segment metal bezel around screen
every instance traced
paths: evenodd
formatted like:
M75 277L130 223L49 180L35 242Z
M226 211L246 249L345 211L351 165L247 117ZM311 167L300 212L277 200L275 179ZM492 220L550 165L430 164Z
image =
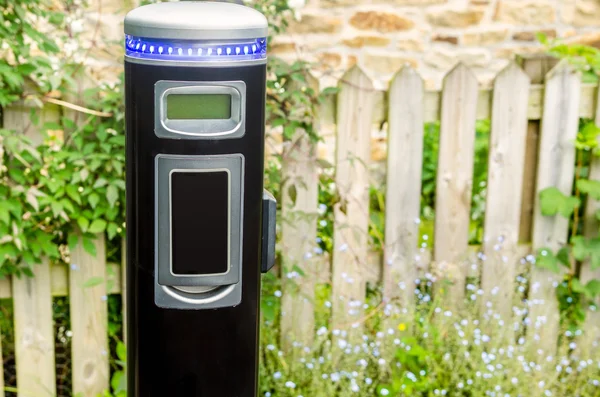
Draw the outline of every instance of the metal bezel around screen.
M176 287L201 286L220 286L236 284L240 281L241 272L243 234L242 224L243 214L243 173L244 158L242 154L198 156L169 155L160 154L155 157L155 174L155 272L157 279L157 284ZM222 172L227 171L229 175L229 201L228 272L219 274L175 275L172 270L171 195L171 176L173 172ZM199 262L203 253L198 252ZM206 194L210 194L209 188Z
M178 139L222 139L239 138L245 135L246 84L242 81L197 82L193 81L172 81L160 80L155 85L155 133L159 138ZM205 119L171 120L167 118L167 95L192 95L194 94L226 94L231 96L231 115L229 119Z

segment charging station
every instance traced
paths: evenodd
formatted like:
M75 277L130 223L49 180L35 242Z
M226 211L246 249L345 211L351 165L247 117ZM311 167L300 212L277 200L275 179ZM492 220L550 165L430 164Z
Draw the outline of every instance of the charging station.
M268 270L274 263L275 219L276 200L263 190L267 23L266 18L256 10L236 4L211 2L169 2L144 6L131 11L125 19L127 206L128 396L133 397L255 397L257 391L260 273Z

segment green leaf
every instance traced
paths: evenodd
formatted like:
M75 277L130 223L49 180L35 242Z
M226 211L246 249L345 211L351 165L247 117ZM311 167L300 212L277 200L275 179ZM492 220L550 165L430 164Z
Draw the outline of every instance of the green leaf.
M62 202L54 201L54 199L51 203L51 207L53 214L54 217L58 217L63 210L63 205L60 203Z
M96 256L96 247L92 238L91 238L84 236L83 239L83 246L85 251L91 255Z
M583 193L587 194L595 200L600 200L600 181L593 180L579 179L576 185L579 190Z
M67 241L68 241L68 246L71 251L73 251L77 245L79 238L77 234L69 234Z
M117 344L116 348L116 352L118 359L125 362L127 359L127 352L125 344L123 342L119 341Z
M102 187L107 185L108 183L106 179L100 177L100 178L97 179L93 186L93 188L97 188Z
M580 294L584 294L586 291L585 286L581 283L579 279L575 278L573 278L571 282L572 290L574 292Z
M84 168L80 171L80 177L82 181L86 181L89 176L89 172L88 169Z
M569 255L569 250L568 246L564 247L559 250L556 256L559 262L565 266L565 267L570 268L571 266Z
M99 219L95 219L91 224L89 227L88 232L95 234L101 233L105 231L107 223L105 220Z
M551 271L554 273L560 273L560 266L558 258L552 253L550 249L542 248L538 252L535 263L537 267Z
M575 258L579 261L583 261L589 258L591 262L591 268L594 270L600 267L600 238L585 239L583 236L576 236L572 238L573 248L573 254Z
M96 192L92 193L88 196L88 200L92 208L95 209L97 205L100 201L100 197Z
M581 201L576 197L564 195L560 190L555 187L551 187L545 189L540 192L540 203L542 215L547 216L552 216L559 214L565 218L569 218L575 209L579 207Z
M83 217L79 217L77 220L77 222L79 226L83 232L87 232L89 227L89 221L87 218Z
M119 197L118 191L116 186L112 185L107 186L107 191L106 196L109 203L110 207L114 207Z
M573 245L573 254L576 260L581 261L585 260L586 259L588 255L587 244L586 239L582 236L576 236L571 239L571 241Z
M0 222L1 222L7 226L10 222L10 213L8 209L5 205L5 201L0 201Z
M107 232L109 240L111 240L117 235L118 231L118 226L116 223L110 222L107 227Z
M68 196L78 204L81 205L81 199L80 195L78 191L78 187L74 185L67 185L65 189Z
M85 288L89 288L97 286L105 282L104 278L100 277L92 277L84 282L83 287Z
M590 280L585 286L586 294L590 299L594 299L596 297L600 294L600 280Z

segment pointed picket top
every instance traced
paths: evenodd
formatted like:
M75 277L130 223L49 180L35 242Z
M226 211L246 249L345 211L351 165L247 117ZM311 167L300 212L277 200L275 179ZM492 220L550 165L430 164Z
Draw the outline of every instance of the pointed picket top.
M372 80L368 76L358 65L355 65L347 71L346 71L340 80L340 89L343 90L347 88L348 86L361 89L370 91L374 90L374 86Z
M516 62L511 61L507 66L500 71L496 77L494 84L494 88L499 88L503 87L503 84L507 84L507 82L517 83L521 83L525 84L530 85L530 78Z
M412 67L410 63L405 63L401 68L392 78L392 83L397 80L401 78L414 78L416 75L422 82L423 80L421 76L417 71L416 69Z
M393 77L390 84L390 91L394 89L394 87L400 85L398 82L411 81L417 84L419 84L415 82L420 81L420 85L424 86L424 81L420 74L409 64L404 65Z
M443 86L446 86L450 80L455 79L465 79L468 81L474 82L478 85L478 81L475 75L469 67L463 62L459 62L446 74L443 80Z
M558 78L557 76L573 75L580 76L581 73L566 59L563 59L553 68L547 73L545 77L545 81L548 82L553 79Z

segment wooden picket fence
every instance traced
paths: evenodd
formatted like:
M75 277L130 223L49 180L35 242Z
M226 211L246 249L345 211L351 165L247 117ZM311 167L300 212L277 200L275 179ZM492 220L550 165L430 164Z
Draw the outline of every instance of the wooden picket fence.
M301 131L283 145L281 233L280 243L283 286L281 330L283 348L288 348L292 340L310 343L314 330L314 300L316 283L332 283L332 328L352 328L360 325L367 281L382 282L385 299L396 299L406 308L414 307L414 281L428 271L443 269L451 282L446 301L461 306L474 250L468 243L474 152L475 121L491 118L489 164L483 246L476 248L488 257L479 270L485 297L504 318L511 318L518 259L542 247L556 248L567 242L568 222L559 217L541 217L537 192L551 185L570 195L574 177L574 142L580 118L595 118L600 125L598 86L582 84L580 76L567 63L544 59L528 59L521 65L511 64L498 75L491 89L481 89L471 70L459 64L445 77L442 91L426 91L420 75L407 66L398 72L386 93L374 89L372 81L356 66L343 75L335 100L324 104L318 118L318 132L335 139L335 184L341 200L334 210L334 245L331 255L316 254L319 167L317 146ZM72 338L72 395L94 397L109 386L106 295L123 293L125 287L122 266L105 262L105 241L101 235L96 241L97 257L92 257L79 246L72 254L70 268L44 263L35 267L35 278L0 280L0 298L13 298L16 369L18 397L55 396L56 385L52 297L69 295ZM554 287L561 276L532 266L529 296L530 338L537 348L551 350L557 343L559 317ZM369 197L372 131L387 124L387 152L385 242L383 257L372 254L369 247ZM433 252L423 252L419 247L419 226L424 123L440 121L440 133ZM4 127L24 131L29 124L27 109L13 108L4 112ZM590 347L600 335L600 312L589 312L586 327ZM589 237L599 232L594 213L600 206L590 201L586 209L585 232ZM600 273L584 266L582 279L600 278ZM103 284L85 287L86 281L96 277L107 277ZM600 161L593 160L591 175L600 178ZM55 114L51 108L41 118L48 120ZM0 372L0 397L4 397L2 376Z
M283 144L282 226L280 243L283 273L282 344L288 349L294 340L310 345L313 334L315 284L332 282L332 328L359 328L365 316L361 308L365 302L367 281L382 282L385 300L392 299L408 310L415 305L415 281L430 272L452 282L444 291L444 302L460 308L465 300L466 279L474 276L479 279L484 302L507 321L519 321L513 315L513 302L518 265L523 258L545 247L555 249L568 242L568 221L561 217L541 216L538 195L541 190L553 186L570 196L574 184L575 140L581 118L592 118L600 125L600 116L597 85L583 84L579 73L566 62L546 57L536 57L512 63L498 74L491 89L481 89L473 72L460 63L445 76L441 92L425 90L422 77L408 66L396 73L387 93L374 90L372 81L356 66L342 76L335 102L323 105L319 120L319 132L335 136L335 182L340 201L334 209L334 236L331 256L315 255L318 197L317 148L300 130L292 141ZM559 334L559 311L555 288L564 276L531 265L526 306L529 319L527 340L535 350L555 351ZM372 180L371 135L382 126L387 126L387 170L385 184L385 241L382 257L371 253L369 246L369 189ZM440 122L439 154L437 171L433 249L429 251L419 247L419 234L424 128L426 122ZM489 120L491 124L484 233L484 242L481 247L468 247L476 120ZM590 310L585 327L585 340L580 345L582 354L590 354L600 338L600 314ZM598 224L594 214L600 206L590 199L585 212L585 233L589 238L598 234ZM582 281L600 277L600 273L583 264ZM600 177L600 163L596 158L591 167L591 177Z

